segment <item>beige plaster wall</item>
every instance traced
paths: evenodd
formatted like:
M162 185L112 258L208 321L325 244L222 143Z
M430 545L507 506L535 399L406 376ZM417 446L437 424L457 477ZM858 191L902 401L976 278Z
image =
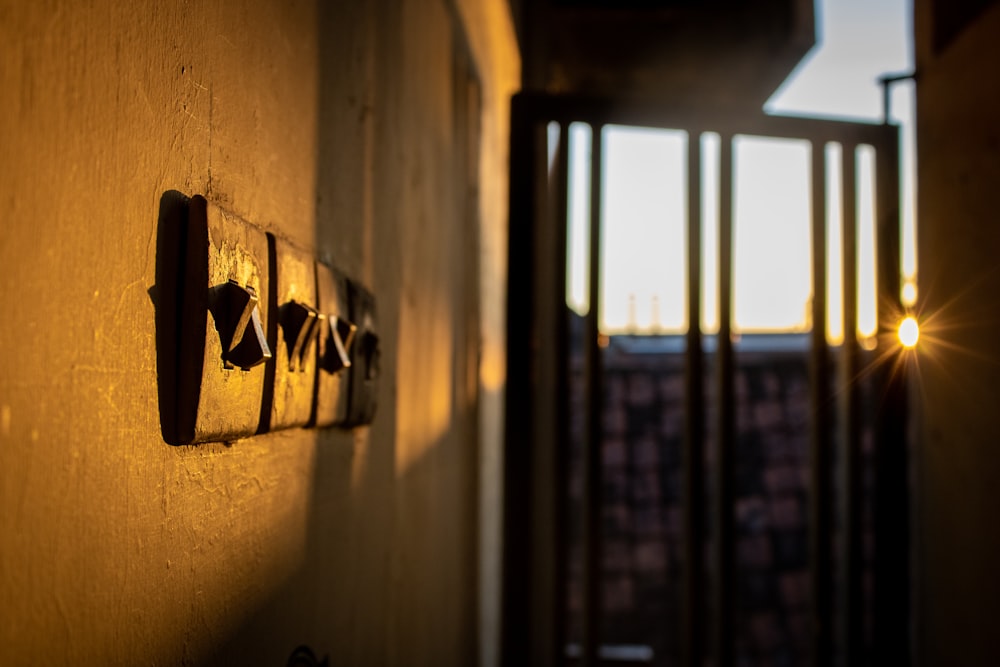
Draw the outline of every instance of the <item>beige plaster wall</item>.
M496 541L502 372L508 99L519 77L508 8L502 0L371 2L24 2L0 1L0 284L0 664L284 664L293 648L304 643L335 664L464 665L489 657L497 573L486 549ZM292 430L230 443L177 448L163 442L158 421L155 320L158 202L166 190L201 194L270 231L285 236L366 282L376 294L383 344L383 379L376 423L353 432ZM478 189L465 188L454 65L466 42L482 88Z
M917 561L918 623L915 646L922 665L986 665L1000 662L1000 573L1000 532L996 529L1000 504L1000 438L996 412L1000 401L1000 356L997 345L1000 328L1000 218L997 202L1000 174L1000 83L995 67L1000 60L1000 6L996 3L941 53L932 53L930 3L917 1L915 11L918 72L917 105L920 310L924 319L916 391L923 409L917 458Z

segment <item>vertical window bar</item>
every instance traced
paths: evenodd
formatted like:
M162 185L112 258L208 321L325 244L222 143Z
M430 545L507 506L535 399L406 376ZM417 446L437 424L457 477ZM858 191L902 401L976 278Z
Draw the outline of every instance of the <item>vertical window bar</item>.
M602 535L602 445L600 330L601 217L603 177L603 127L595 123L592 127L590 202L589 308L585 321L585 355L584 384L586 393L585 406L585 432L583 453L584 469L584 552L583 563L584 581L583 598L582 667L593 667L597 666L600 640L600 622L602 614L601 585L603 544Z
M816 667L829 667L832 654L832 568L831 564L832 502L830 478L828 473L830 459L830 418L829 351L826 334L827 324L827 256L826 237L827 193L826 147L823 142L814 142L811 147L812 238L811 243L812 258L811 349L811 407L812 421L810 463L810 523L811 633L812 664Z
M717 469L714 508L714 515L715 623L714 642L718 657L717 666L729 667L735 663L735 545L734 490L735 477L734 426L735 417L733 384L732 319L733 163L732 146L734 137L730 134L721 134L720 141L719 274L719 329L717 339L718 409L716 465Z
M533 414L531 396L531 333L533 329L534 299L536 281L534 256L535 239L533 234L536 142L533 123L525 99L516 96L512 101L510 143L509 266L520 268L509 273L507 310L508 316L507 359L512 360L507 369L504 469L503 566L503 603L501 662L506 665L529 665L530 625L522 620L531 613L531 597L522 582L531 580L532 567L529 531L524 530L532 521L530 486L525 493L525 481L531 477L531 449Z
M537 307L534 317L535 340L543 340L545 344L535 345L532 350L533 358L532 380L536 386L545 388L532 407L537 417L533 424L533 443L555 443L561 426L554 421L557 414L556 375L558 356L553 347L556 343L558 312L552 309L556 294L552 291L556 284L556 253L559 231L553 223L557 214L558 203L555 199L555 186L552 169L551 124L537 122L535 130L535 169L539 177L535 184L535 219L543 223L534 225L535 253L534 260L540 281L535 296ZM530 450L532 475L529 479L532 487L531 522L525 525L530 527L533 556L532 584L530 588L532 600L532 664L546 663L554 651L555 633L551 611L554 607L556 547L552 525L556 520L557 499L555 495L555 446L531 446Z
M876 541L874 572L874 660L905 666L911 663L910 632L910 549L909 464L905 426L906 422L907 365L906 354L899 347L894 335L898 320L903 314L900 292L900 273L899 129L887 126L887 140L876 148L876 207L878 274L878 288L880 357L894 350L878 370L885 397L880 401L876 415L877 434L875 455L876 477L874 531Z
M689 667L698 667L702 664L703 636L703 608L701 602L703 595L704 493L704 407L703 356L701 322L701 255L702 251L701 226L702 221L701 192L701 139L699 134L692 132L688 138L687 172L688 186L687 264L688 269L686 353L685 364L685 435L683 457L684 566L683 575L683 664Z
M551 665L563 664L567 639L566 606L568 583L568 511L570 462L569 457L569 353L570 349L567 302L567 261L569 165L569 123L559 124L558 141L555 153L553 195L556 239L553 265L554 271L554 301L556 348L556 432L554 471L555 524L553 528L554 553L554 592L551 612L554 637Z
M857 332L858 321L857 294L858 290L857 237L857 192L856 173L857 147L853 144L844 144L842 163L842 208L843 338L841 366L841 393L843 397L841 421L843 437L843 518L844 532L842 561L843 565L844 660L848 667L861 664L863 657L864 624L863 569L863 469L858 401L859 359Z

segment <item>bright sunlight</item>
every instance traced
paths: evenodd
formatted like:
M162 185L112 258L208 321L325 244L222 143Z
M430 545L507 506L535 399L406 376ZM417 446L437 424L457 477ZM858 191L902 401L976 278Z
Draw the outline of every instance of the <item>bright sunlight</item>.
M718 328L718 135L692 137L683 131L610 126L603 128L605 150L602 187L601 328L605 333L680 333L688 327L686 296L686 156L688 141L699 140L702 154L702 330L710 334ZM737 332L804 332L810 328L811 281L809 164L811 147L808 142L739 136L734 138L733 325ZM906 0L821 0L817 4L817 45L765 106L768 113L843 118L864 122L880 122L883 114L878 76L913 66L907 37L909 8ZM827 145L828 339L835 344L843 340L841 255L840 164L845 158L857 161L858 338L869 339L877 329L874 210L874 151L862 145L856 155L845 156L839 145ZM568 230L567 303L580 313L588 311L589 187L590 126L575 123L570 129L570 191ZM900 83L893 94L893 119L903 126L903 164L902 299L907 306L916 300L912 178L912 87Z

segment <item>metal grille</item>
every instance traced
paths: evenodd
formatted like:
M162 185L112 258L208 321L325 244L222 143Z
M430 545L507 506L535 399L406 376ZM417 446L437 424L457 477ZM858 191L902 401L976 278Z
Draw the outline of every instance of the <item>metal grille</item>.
M503 659L504 665L617 664L614 650L601 646L602 490L602 378L599 322L603 127L611 123L688 131L687 322L684 368L684 435L681 459L682 577L677 591L681 612L679 662L685 665L736 665L736 529L734 517L736 455L733 330L733 138L741 135L804 140L812 145L812 299L809 356L810 471L808 484L809 576L809 663L816 665L909 664L909 521L905 418L905 380L899 368L883 360L895 352L894 328L900 312L898 127L774 116L732 117L722 112L586 98L522 94L515 98L512 114L509 315L505 504ZM565 500L570 482L569 386L571 334L565 313L569 123L583 122L593 127L591 151L589 309L582 322L582 501L579 516L567 516ZM878 331L874 353L861 350L857 338L857 266L855 149L863 144L875 148ZM714 378L705 377L705 336L702 331L701 136L708 131L720 135L719 242L719 327L714 354ZM826 144L843 146L841 189L844 341L835 351L827 342ZM576 520L582 528L582 592L579 642L568 647L566 608L569 528ZM872 403L873 454L862 458L860 378L865 376ZM551 122L560 128L551 170L546 152L546 131ZM864 524L865 472L873 476L870 524ZM713 466L706 471L704 448L709 429L715 440ZM871 587L866 585L865 535L875 535L870 559ZM710 412L704 399L708 382L715 388L715 407ZM707 569L701 555L706 544L712 545ZM706 477L712 498L706 507Z

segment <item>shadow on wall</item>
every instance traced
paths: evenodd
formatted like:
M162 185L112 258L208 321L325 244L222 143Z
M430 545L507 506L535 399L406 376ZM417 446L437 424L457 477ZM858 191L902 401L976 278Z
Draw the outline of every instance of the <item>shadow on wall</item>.
M178 411L177 396L177 356L179 329L180 305L178 297L183 257L182 252L186 240L185 234L188 197L177 191L167 191L161 196L158 217L155 285L147 291L155 309L155 319L157 362L157 386L161 432L164 440L171 445L181 445L177 428Z
M395 494L421 498L421 502L404 509L379 492L385 483L385 470L371 464L377 455L373 450L379 419L372 427L357 428L351 443L336 431L321 431L314 465L304 555L295 572L247 614L245 621L197 665L286 665L300 667L319 665L475 665L476 638L474 589L476 584L475 482L476 456L458 430L428 446L422 457L394 481ZM455 423L473 424L475 410L455 415ZM426 614L400 613L426 604ZM393 522L399 536L393 541ZM457 515L458 520L439 520Z

